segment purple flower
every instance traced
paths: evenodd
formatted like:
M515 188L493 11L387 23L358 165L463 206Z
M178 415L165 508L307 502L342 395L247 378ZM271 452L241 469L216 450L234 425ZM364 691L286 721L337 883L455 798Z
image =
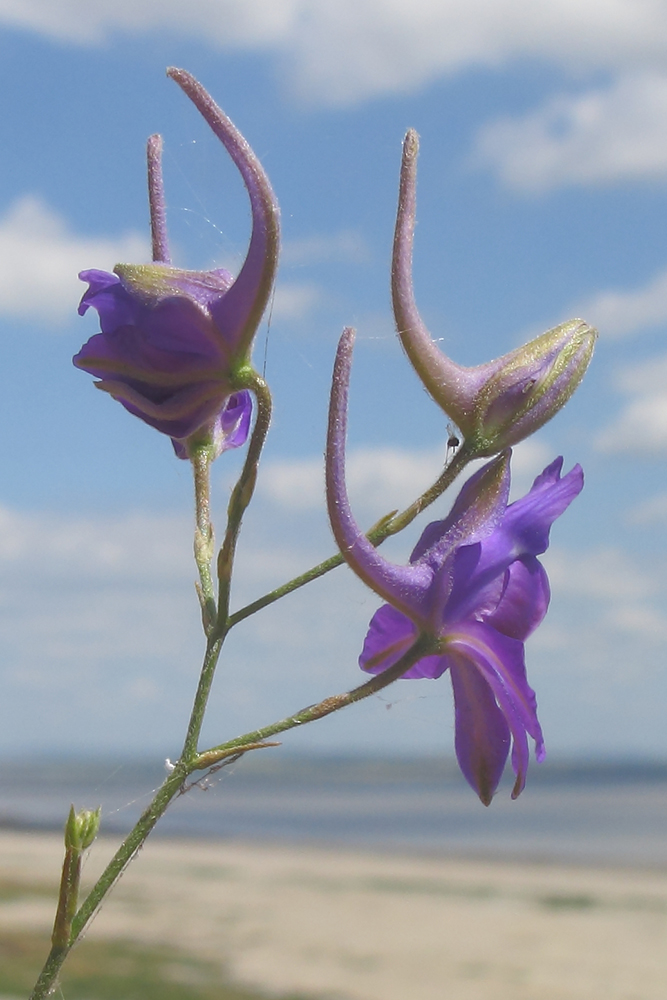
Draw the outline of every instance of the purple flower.
M562 458L557 459L536 479L528 495L508 506L510 479L508 450L490 462L467 480L447 517L426 527L406 567L386 561L360 531L349 508L344 475L347 392L353 335L347 330L340 342L333 385L327 453L327 498L331 523L339 548L354 571L387 602L373 616L360 659L360 666L369 673L383 673L411 648L420 633L434 637L434 653L417 661L403 676L410 678L437 678L449 669L455 697L456 751L461 770L484 804L489 804L498 786L511 747L515 779L513 798L523 790L528 764L528 735L535 741L537 760L544 758L543 739L536 712L536 698L526 679L523 643L543 619L550 599L547 575L536 557L548 548L550 526L583 488L583 473L578 465L561 478Z
M524 439L553 417L569 399L581 381L591 360L597 332L583 321L575 319L556 327L506 355L477 367L463 367L447 357L433 340L423 323L416 304L412 280L412 255L416 207L416 167L419 136L411 129L405 137L392 265L392 300L397 330L408 357L428 392L461 430L468 453L479 457L490 456Z
M155 262L117 265L112 274L97 270L82 271L80 277L89 284L78 309L81 315L91 306L99 312L101 332L90 339L74 359L74 364L98 378L97 387L109 393L130 412L172 438L177 455L188 458L193 448L207 446L215 457L223 449L243 445L248 433L252 399L244 389L244 371L248 370L253 339L272 290L278 257L279 213L275 197L263 169L248 144L199 83L185 71L172 69L168 72L190 98L222 142L241 173L249 194L252 214L252 231L247 257L236 279L225 268L202 272L179 269L170 265L164 217L159 136L149 139L149 186Z

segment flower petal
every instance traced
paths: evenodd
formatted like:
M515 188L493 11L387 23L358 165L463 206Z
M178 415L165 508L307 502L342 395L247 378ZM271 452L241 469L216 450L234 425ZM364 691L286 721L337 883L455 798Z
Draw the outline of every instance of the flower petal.
M115 377L141 383L146 386L181 386L202 379L210 381L218 372L225 377L226 360L211 332L212 324L210 319L197 304L185 298L165 300L152 310L147 310L140 325L125 325L90 338L73 360L75 366L99 378Z
M454 547L478 541L492 533L501 523L506 512L510 486L510 451L506 451L486 464L467 480L457 497L448 516L443 520L431 523L425 528L410 557L410 563L424 561L436 568L441 566L445 557Z
M549 581L545 570L535 557L527 556L512 563L506 573L504 589L495 610L491 613L484 616L484 621L503 634L522 641L526 640L542 621L548 608L550 597Z
M360 667L368 673L380 674L397 662L400 658L414 643L418 636L418 631L411 619L390 605L385 604L373 615L359 660ZM416 662L402 677L410 679L440 677L449 665L447 658L442 656L427 656Z
M528 494L508 507L498 528L480 542L478 547L460 548L456 554L450 595L446 610L446 622L451 623L472 617L484 616L493 612L502 593L499 584L508 568L518 559L531 559L548 548L550 527L583 488L583 473L578 465L561 479L562 459L557 459L539 476ZM527 635L541 619L535 607L531 613L534 624L529 627ZM543 586L540 600L545 595Z
M544 758L544 747L542 734L538 719L535 694L527 682L525 667L523 642L498 632L492 627L481 622L464 622L447 634L447 645L453 653L465 658L476 667L489 686L509 726L514 741L512 761L517 778L512 797L517 796L524 787L528 763L527 732L535 740L537 760Z
M244 390L228 397L209 432L212 443L213 458L217 458L225 451L242 446L247 440L252 412L252 397L248 391ZM185 441L172 438L172 444L177 457L184 459L190 459L190 454Z
M79 273L79 279L88 283L89 287L83 295L78 308L79 315L83 315L91 306L96 309L99 315L103 335L125 325L134 325L142 309L122 285L117 275L95 269L89 269Z
M526 554L535 556L544 552L548 548L550 527L580 493L584 486L583 471L579 465L575 465L571 471L561 478L563 460L560 456L546 468L535 480L528 494L508 507L502 528L511 542L516 557Z
M510 729L489 685L475 666L462 657L456 656L450 670L455 701L455 746L457 758L463 774L484 805L489 805L498 787L508 756L511 742Z
M194 386L187 386L171 393L159 402L145 395L126 382L111 380L104 380L95 383L97 388L108 393L125 407L128 411L159 431L172 438L185 439L209 422L215 420L225 399L224 388L218 383L200 383Z

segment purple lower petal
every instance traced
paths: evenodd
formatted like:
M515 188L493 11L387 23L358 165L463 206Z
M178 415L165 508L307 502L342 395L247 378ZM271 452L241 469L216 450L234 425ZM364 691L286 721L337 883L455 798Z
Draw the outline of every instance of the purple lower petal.
M511 739L509 726L488 684L476 667L461 657L457 657L450 670L454 694L455 710L455 745L457 758L463 774L484 805L489 805L497 789L508 757Z
M200 427L195 434L197 446L201 446L202 439L208 437L208 443L212 448L213 458L217 458L225 451L240 447L246 442L248 436L252 411L252 397L248 391L243 390L228 397L219 413L215 418L211 427ZM172 438L172 443L176 456L187 461L191 457L187 439L183 440Z
M490 687L511 731L514 743L513 758L519 792L523 786L528 762L526 739L526 732L535 740L537 756L543 752L543 738L537 715L536 695L527 683L525 668L523 642L498 632L493 628L481 622L464 622L446 637L453 653L465 658L477 668Z
M252 412L252 397L246 389L230 396L226 402L220 414L218 422L219 431L217 445L219 449L218 454L242 446L247 440Z
M169 437L181 440L188 438L206 424L215 422L225 398L224 387L216 383L211 383L188 387L172 393L159 402L146 396L124 383L110 380L96 383L97 387L107 392L123 405L127 411Z
M361 668L370 674L380 674L397 662L413 645L418 635L418 630L411 620L390 605L383 605L372 618L359 661ZM440 677L450 664L448 658L441 656L427 656L418 661L402 676L407 679Z

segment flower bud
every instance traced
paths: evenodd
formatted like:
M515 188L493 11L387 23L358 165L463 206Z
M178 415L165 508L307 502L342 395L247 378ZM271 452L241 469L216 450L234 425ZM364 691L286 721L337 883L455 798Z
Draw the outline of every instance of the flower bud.
M101 811L101 807L95 810L83 810L76 814L72 804L65 828L65 846L67 850L73 850L79 852L88 848L93 842L99 830Z
M543 425L565 404L579 384L590 362L597 332L581 320L571 320L536 338L524 346L497 359L475 367L463 367L447 357L439 348L424 325L416 305L412 277L412 254L416 209L416 167L419 137L410 129L404 143L392 265L392 298L397 331L410 361L428 392L460 429L469 455L480 457L490 456L522 440Z
M204 446L214 459L223 451L244 444L248 432L252 403L245 389L254 337L271 295L278 260L279 208L265 172L243 137L194 77L182 70L170 69L169 74L192 101L226 149L241 174L250 199L252 227L247 256L236 278L223 268L196 272L171 266L166 227L160 136L151 136L148 143L149 196L154 261L149 264L118 264L112 273L92 269L81 272L80 277L90 285L79 304L80 315L93 307L99 314L100 332L89 339L74 359L75 366L97 377L96 386L121 403L129 412L171 438L177 455L185 459Z
M477 456L489 456L515 444L533 433L549 420L564 406L580 383L589 365L598 333L583 321L575 319L556 327L501 359L502 367L484 383L473 402L470 425L465 431L469 446Z

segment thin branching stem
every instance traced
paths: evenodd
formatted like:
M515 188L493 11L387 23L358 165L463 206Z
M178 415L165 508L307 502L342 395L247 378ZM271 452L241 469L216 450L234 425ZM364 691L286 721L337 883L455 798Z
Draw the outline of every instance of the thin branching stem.
M208 635L215 621L217 610L214 586L211 567L214 551L214 533L210 515L210 470L211 460L210 449L204 446L195 450L192 459L195 494L195 525L194 554L199 576L198 594L202 610L204 631Z
M464 442L435 482L408 507L402 513L395 513L385 516L367 533L367 538L377 547L388 538L404 529L424 510L437 499L449 487L464 468L475 456L469 453ZM230 615L228 622L228 630L255 613L343 564L345 560L340 552L310 569Z
M53 948L41 973L29 1000L44 1000L52 991L61 967L69 951L79 937L107 894L138 852L171 801L182 790L186 777L193 772L221 762L226 757L234 757L249 750L262 748L267 737L317 720L377 693L406 673L419 659L436 651L438 641L427 635L420 635L412 647L392 667L352 690L326 698L268 726L243 735L196 755L187 764L182 758L165 780L155 796L85 899L72 921L71 938L67 947Z

